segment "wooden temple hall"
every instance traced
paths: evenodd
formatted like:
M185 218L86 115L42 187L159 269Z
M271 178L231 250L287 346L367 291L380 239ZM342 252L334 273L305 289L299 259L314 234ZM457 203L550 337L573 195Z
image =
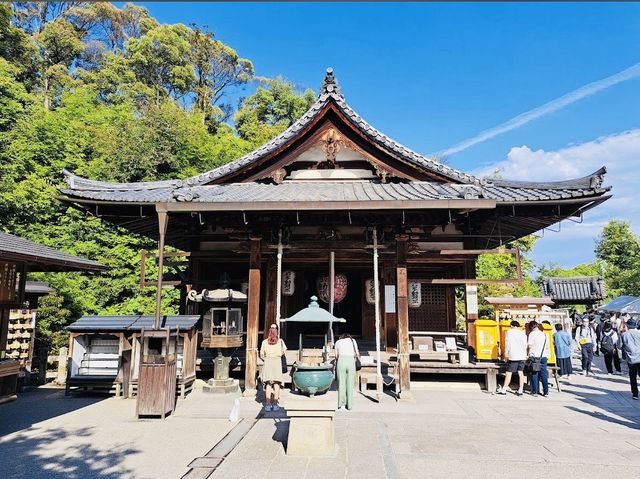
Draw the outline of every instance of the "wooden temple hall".
M455 288L481 283L475 273L476 257L567 218L580 219L584 212L608 199L609 188L602 186L604 168L589 176L568 181L532 182L481 179L414 152L372 127L349 106L332 71L328 69L316 102L298 121L271 141L238 160L191 178L135 183L117 183L89 180L65 171L68 186L60 189L63 200L132 232L157 239L159 247L156 317L161 318L160 301L165 265L176 257L166 258L165 247L178 252L189 265L183 279L169 283L183 290L180 314L211 314L203 304L187 300L189 293L225 288L247 294L233 323L242 333L240 344L246 349L245 388L250 392L256 388L257 353L264 328L305 308L313 294L320 298L320 305L347 322L335 325L336 333L347 331L364 343L378 341L383 352L397 351L400 393L410 394L409 350L414 333L456 331ZM232 319L202 321L200 342L228 329ZM301 332L295 323L283 323L282 336L294 348ZM470 306L467 321L477 319L477 309Z

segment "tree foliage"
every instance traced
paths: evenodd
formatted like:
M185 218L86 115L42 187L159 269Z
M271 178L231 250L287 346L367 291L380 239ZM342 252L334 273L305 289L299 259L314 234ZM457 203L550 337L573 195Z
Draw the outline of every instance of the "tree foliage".
M47 348L64 341L63 325L83 314L149 314L155 310L154 288L139 290L140 249L153 250L156 243L91 216L87 216L59 201L57 188L61 183L64 167L88 178L126 182L189 177L232 161L251 150L258 140L256 134L249 140L238 132L238 124L229 120L235 113L231 104L254 79L253 64L207 30L178 24L161 24L150 16L144 7L128 4L120 7L108 2L17 2L12 5L0 3L0 229L67 252L98 261L111 269L97 276L78 273L31 273L30 278L49 282L56 294L42 299L38 334ZM273 115L264 115L263 91L250 95L243 103L243 116L252 118L250 128L265 140L298 118L313 96L310 92L298 93L288 82L273 80L269 85ZM177 313L178 290L167 290L163 295L163 312ZM152 278L157 271L149 261L147 272ZM260 114L252 114L252 108L261 108Z
M605 226L597 241L595 251L596 257L601 263L601 267L610 296L617 296L622 294L631 295L640 295L640 238L632 231L630 223L617 220L611 220Z

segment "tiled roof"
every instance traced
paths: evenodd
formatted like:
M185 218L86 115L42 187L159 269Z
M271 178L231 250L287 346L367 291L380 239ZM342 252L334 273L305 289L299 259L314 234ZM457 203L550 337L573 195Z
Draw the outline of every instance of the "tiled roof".
M83 270L96 271L108 269L107 267L96 262L85 259L44 246L23 238L6 233L0 231L0 260L20 262L27 262L30 266L30 271L36 271L41 267L47 270L68 271L79 271Z
M396 142L368 124L347 104L331 69L328 69L318 99L303 116L282 133L264 145L239 159L191 178L149 182L115 183L85 179L65 170L68 187L60 190L71 200L78 199L135 203L147 203L185 201L222 203L260 201L273 203L305 200L316 202L342 201L458 199L483 198L506 204L546 200L560 200L599 196L610 189L602 187L605 168L583 178L554 182L531 182L500 180L487 181L455 169L417 153ZM373 143L403 161L447 179L444 183L428 182L413 182L406 184L377 184L373 182L355 182L350 184L327 181L322 184L309 182L272 185L250 183L206 185L243 169L285 146L318 117L330 104L337 108L356 129Z
M599 276L593 276L589 277L543 277L541 289L543 295L551 297L556 302L562 302L572 304L578 304L582 302L590 302L601 301L606 295L604 281Z
M60 189L61 192L71 198L82 198L103 201L141 203L174 202L240 203L257 202L267 203L290 202L353 202L427 200L486 199L509 203L548 200L558 200L594 196L607 192L605 188L552 189L494 186L464 185L452 183L417 182L405 183L339 182L319 181L317 182L285 182L281 184L241 183L174 188L170 187L137 190L127 189L119 189L116 185L100 190L88 190Z
M34 294L45 295L50 293L54 291L47 282L27 281L25 283L25 293L30 294ZM16 285L16 289L18 289L19 285Z
M82 317L67 327L68 331L136 331L153 329L155 320L155 316L131 315L114 316L108 315L88 315ZM198 315L179 315L177 316L163 316L161 319L161 327L165 328L185 330L192 329L199 319Z

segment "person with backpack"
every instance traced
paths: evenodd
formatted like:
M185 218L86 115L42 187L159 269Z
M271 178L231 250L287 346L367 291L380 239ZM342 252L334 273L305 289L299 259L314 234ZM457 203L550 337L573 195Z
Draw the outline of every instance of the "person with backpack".
M627 321L627 331L622 334L622 346L626 354L626 358L629 370L629 374L632 397L634 400L638 400L638 386L637 379L640 374L640 330L638 330L638 324L635 319L632 318Z
M603 354L606 367L608 374L614 374L613 367L614 365L616 374L621 374L620 358L618 352L618 345L619 337L611 322L607 321L603 327L602 334L600 340L600 349Z
M597 343L597 338L595 330L590 324L588 316L584 316L581 325L576 328L575 337L576 342L579 344L581 352L582 366L582 375L587 376L591 374L591 365L594 353L594 348Z

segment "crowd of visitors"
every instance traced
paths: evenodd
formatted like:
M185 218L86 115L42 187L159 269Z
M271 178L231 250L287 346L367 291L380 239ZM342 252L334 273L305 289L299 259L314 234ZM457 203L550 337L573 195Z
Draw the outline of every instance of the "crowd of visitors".
M581 373L585 376L593 376L592 366L594 355L598 356L602 354L608 375L622 374L622 365L625 361L628 366L631 389L633 399L638 399L638 377L640 373L640 331L638 322L627 315L623 316L612 314L605 318L593 311L582 314L574 313L572 317L572 331L567 330L563 324L556 324L553 336L553 345L555 356L555 363L561 378L568 380L573 373L571 358L575 350L579 350L581 359ZM518 388L515 395L522 396L527 376L530 383L531 394L535 397L548 395L548 372L547 363L550 356L550 345L542 324L532 320L526 327L528 335L517 321L512 321L510 329L505 334L506 371L503 385L499 387L497 393L502 395L506 394L514 373L518 375ZM543 390L540 395L540 384Z
M638 380L640 373L640 331L638 322L634 318L612 314L605 318L593 312L583 314L575 313L572 318L572 332L567 331L562 323L556 324L552 342L544 331L544 325L534 320L528 323L525 330L518 321L512 321L509 330L505 332L505 343L506 371L503 385L496 392L501 395L506 394L514 374L518 375L518 388L515 394L521 396L524 392L525 382L528 375L532 395L545 397L549 395L548 372L548 360L551 355L551 343L553 343L556 365L562 378L569 379L573 372L571 358L575 348L579 349L581 360L581 373L585 376L593 376L592 365L594 355L602 354L608 375L622 373L622 363L627 362L632 398L637 400L639 395ZM260 375L266 390L266 411L277 411L283 377L281 359L287 349L280 337L276 324L270 326L268 337L261 344L260 355L265 362ZM336 369L338 392L338 408L352 409L356 367L356 360L359 356L358 346L354 339L346 333L335 344Z

